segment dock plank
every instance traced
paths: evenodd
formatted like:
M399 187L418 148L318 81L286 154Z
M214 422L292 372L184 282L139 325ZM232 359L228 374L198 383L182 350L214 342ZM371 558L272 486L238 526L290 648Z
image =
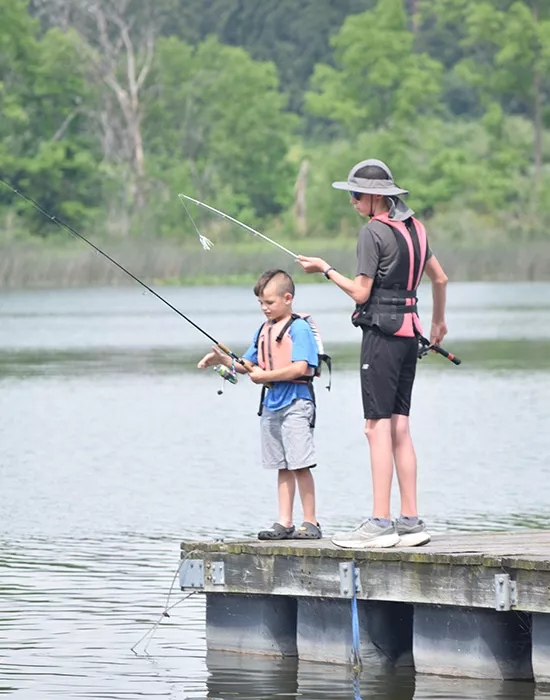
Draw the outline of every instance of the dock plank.
M347 550L334 546L329 539L310 541L288 540L267 542L250 539L240 540L185 541L181 543L182 557L202 559L205 564L204 592L216 592L341 598L339 563L354 560L362 583L358 598L386 601L488 608L495 608L495 575L506 573L517 583L518 601L514 609L532 612L550 612L550 530L541 531L437 533L431 542L422 547L361 550ZM223 585L214 583L209 575L209 566L218 561L224 562L225 580Z

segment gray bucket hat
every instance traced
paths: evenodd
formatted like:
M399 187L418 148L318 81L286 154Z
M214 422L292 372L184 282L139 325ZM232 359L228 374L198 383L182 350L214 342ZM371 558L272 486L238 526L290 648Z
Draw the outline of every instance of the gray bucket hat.
M341 190L353 191L368 194L388 196L407 195L408 191L398 187L395 183L391 172L387 165L380 160L372 159L368 159L355 164L350 172L347 181L332 182L332 187ZM372 169L374 177L369 178L361 177L357 177L356 173L364 168ZM381 171L386 174L383 178Z
M395 183L389 167L381 161L376 159L368 159L356 164L351 170L346 181L333 182L332 187L336 189L367 194L380 195L387 197L389 206L389 218L398 221L405 221L415 213L399 196L410 194L407 190L398 187ZM372 177L357 177L356 173L364 168L368 171L364 173Z

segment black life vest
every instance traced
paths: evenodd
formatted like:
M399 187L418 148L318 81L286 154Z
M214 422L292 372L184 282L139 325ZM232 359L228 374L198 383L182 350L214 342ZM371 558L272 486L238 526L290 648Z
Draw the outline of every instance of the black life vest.
M411 216L405 223L391 220L386 213L372 217L371 221L380 221L388 226L394 234L398 247L397 259L384 278L374 280L369 299L363 304L358 304L352 316L352 322L355 326L374 327L389 335L408 337L414 337L422 331L417 311L417 299L416 292L424 271L428 247L426 231L422 223Z

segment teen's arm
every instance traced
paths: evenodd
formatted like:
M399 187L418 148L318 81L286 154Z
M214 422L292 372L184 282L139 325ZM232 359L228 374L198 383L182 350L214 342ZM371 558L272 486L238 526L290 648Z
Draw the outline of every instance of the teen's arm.
M430 336L430 344L440 344L447 332L447 328L445 320L446 296L446 288L448 277L434 255L426 262L425 271L432 284L433 309L432 316L432 322Z
M298 256L297 260L307 273L319 272L325 274L326 277L332 281L358 304L363 304L369 299L373 283L373 279L365 275L358 275L353 280L348 278L332 268L327 262L320 258L312 258L304 256Z

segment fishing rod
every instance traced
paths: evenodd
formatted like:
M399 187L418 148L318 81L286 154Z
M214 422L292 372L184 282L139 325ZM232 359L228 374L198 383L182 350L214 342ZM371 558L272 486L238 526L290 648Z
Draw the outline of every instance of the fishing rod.
M461 364L461 360L453 354L449 352L437 344L431 344L429 340L423 336L418 335L419 345L418 357L421 359L431 350L436 353L441 355L457 366Z
M43 215L62 229L67 231L74 236L88 244L88 245L140 285L162 302L206 337L218 348L235 362L237 362L247 369L245 362L229 349L172 304L148 285L83 235L78 232L68 224L54 215L45 210L42 206L29 196L25 194L0 177L0 182L15 194L35 208ZM230 370L222 366L220 366L224 371L216 369L223 379L227 379L236 384L227 374Z
M249 226L225 213L201 201L181 193L178 195L188 214L192 222L199 237L199 239L205 250L209 250L213 245L211 241L203 236L199 231L185 204L184 199L188 200L201 207L216 214L221 217L228 220L246 230L253 235L265 240L289 255L297 262L298 255L287 248Z

